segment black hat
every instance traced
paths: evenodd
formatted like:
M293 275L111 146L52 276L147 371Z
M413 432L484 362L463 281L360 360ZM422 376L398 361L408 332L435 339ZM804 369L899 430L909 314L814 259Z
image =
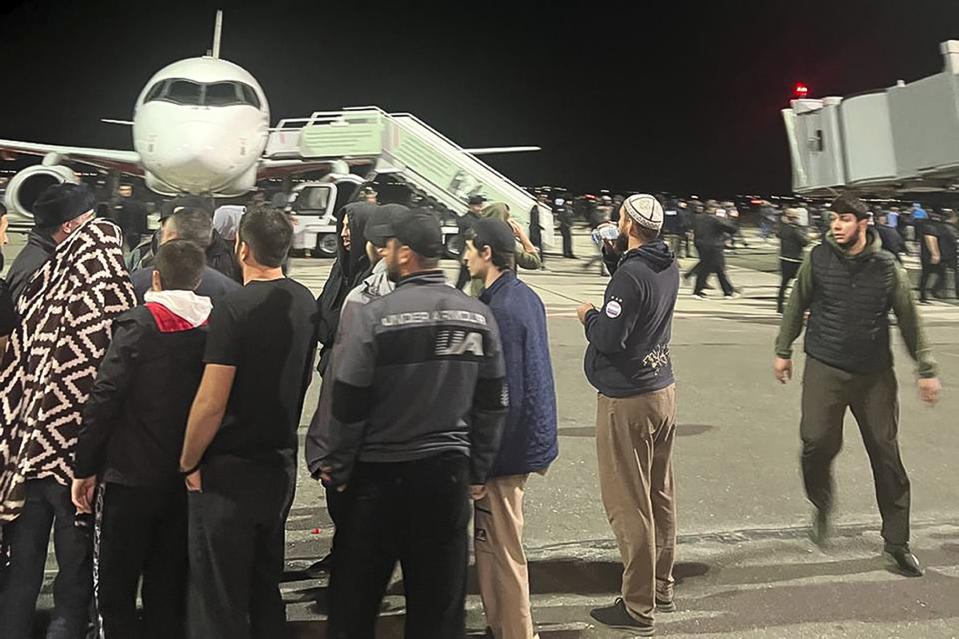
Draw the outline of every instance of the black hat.
M389 238L396 236L394 228L394 221L396 217L409 211L408 207L397 204L386 204L377 207L367 220L366 226L364 234L367 241L371 242L374 246L381 247L385 246Z
M439 220L431 213L422 209L414 209L398 214L393 221L394 237L403 245L407 246L419 255L425 258L438 258L444 253L443 237Z
M486 202L486 197L480 194L475 195L471 195L468 200L468 205L481 205Z
M49 228L56 227L94 209L95 205L95 196L85 184L60 183L50 186L38 197L33 206L33 212L36 225L42 228Z
M489 246L494 254L507 256L515 253L515 239L513 231L507 223L497 218L483 218L473 223L472 228L474 238L473 240L474 246Z

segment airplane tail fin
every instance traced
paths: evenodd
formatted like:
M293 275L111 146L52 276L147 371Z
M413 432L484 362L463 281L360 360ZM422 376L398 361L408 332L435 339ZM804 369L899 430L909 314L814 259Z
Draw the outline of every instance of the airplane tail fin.
M217 10L215 22L213 41L213 45L211 53L212 57L218 59L220 56L220 48L222 28L222 17L223 13L222 10Z

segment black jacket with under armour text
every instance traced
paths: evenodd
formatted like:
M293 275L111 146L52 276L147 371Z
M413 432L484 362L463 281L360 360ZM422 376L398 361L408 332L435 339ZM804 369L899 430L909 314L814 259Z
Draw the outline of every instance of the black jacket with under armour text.
M412 461L452 451L471 457L470 484L485 483L498 451L508 407L502 347L494 315L487 306L446 284L442 271L428 271L411 275L399 281L394 292L372 301L360 310L337 362L334 381L329 446L330 475L335 486L347 482L355 460L377 463Z

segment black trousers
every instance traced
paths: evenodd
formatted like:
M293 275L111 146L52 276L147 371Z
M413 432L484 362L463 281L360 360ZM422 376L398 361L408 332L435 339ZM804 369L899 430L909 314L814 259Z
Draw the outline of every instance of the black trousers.
M940 262L940 269L937 274L937 278L931 289L934 296L943 297L946 295L946 291L948 280L948 271L952 270L955 295L959 299L959 278L956 277L957 273L956 265L956 261L944 261Z
M468 494L468 458L460 453L444 453L433 457L402 463L358 463L344 495L343 522L336 529L336 545L330 585L331 605L327 636L331 639L372 639L381 602L397 562L401 564L406 602L405 636L410 638L461 639L465 634L465 602L468 553L467 528L471 512Z
M932 290L935 291L944 285L945 269L943 263L934 264L923 262L921 266L921 272L919 285L920 293L920 301L928 301L927 288L930 279L935 277L937 281L932 287Z
M10 545L11 563L0 575L0 636L4 639L33 639L33 625L37 599L42 585L51 529L54 536L54 547L58 568L53 587L54 608L46 637L50 639L84 639L88 629L93 591L92 556L92 531L74 527L75 508L72 504L69 487L61 485L51 478L27 480L25 503L21 515L3 528L4 541Z
M563 246L563 253L564 257L571 258L575 257L572 246L571 227L569 224L560 223L559 229L562 236Z
M201 466L202 492L188 492L189 539L188 636L192 639L281 639L287 636L285 606L278 590L284 567L284 528L292 501L295 483L295 468L292 457L283 465L272 465L219 455L209 460Z
M877 499L882 520L882 536L889 545L907 544L909 538L910 483L901 460L897 436L899 412L897 380L892 368L873 374L854 374L832 367L812 358L807 358L803 378L801 430L802 448L802 472L808 499L818 508L827 512L832 510L834 489L831 468L832 463L843 445L843 419L847 408L851 409L856 420L871 463Z
M701 253L701 262L695 267L696 273L696 283L694 289L694 294L700 294L704 289L710 275L716 274L724 295L730 295L734 292L734 288L726 276L725 269L724 251L722 247L715 247L703 246Z
M702 244L699 242L694 242L694 244L699 261L692 267L683 274L683 278L686 279L697 275L701 267L702 263L704 250ZM691 257L688 245L688 237L687 240L687 257Z
M777 309L779 313L783 313L785 294L790 281L795 278L801 264L798 262L794 262L780 259L781 277L781 282L777 297Z
M133 487L109 482L102 485L98 506L99 536L95 551L96 575L96 598L102 636L106 639L134 639L141 637L151 639L180 639L185 633L187 566L187 515L186 492L182 479L175 477L164 485L152 487ZM137 616L137 593L142 574L142 625Z

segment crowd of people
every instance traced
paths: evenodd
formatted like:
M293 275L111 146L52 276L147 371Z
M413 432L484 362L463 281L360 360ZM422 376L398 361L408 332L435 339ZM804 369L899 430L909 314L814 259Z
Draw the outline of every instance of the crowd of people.
M101 637L272 638L286 636L285 610L279 587L284 567L284 533L296 486L297 428L315 365L323 381L303 448L309 474L323 485L335 532L331 554L317 569L330 572L327 637L372 639L381 603L397 563L403 570L407 637L449 639L464 637L469 525L473 520L475 564L489 638L531 639L535 636L523 536L525 488L530 473L545 473L558 455L556 397L543 302L516 274L517 267L540 268L539 250L503 203L475 201L462 233L463 271L451 287L438 265L445 248L439 221L430 211L360 198L340 211L338 256L319 298L283 272L294 234L288 215L261 202L212 215L200 206L171 206L137 269L129 270L130 249L143 248L110 219L95 217L93 196L83 184L50 186L35 203L36 226L0 288L0 532L0 637L31 639L51 530L58 569L48 638L79 639L94 627ZM585 303L577 311L587 343L584 370L597 395L596 441L601 498L624 565L620 598L589 613L599 623L651 637L655 614L674 611L675 500L671 453L676 431L676 391L670 349L673 315L681 278L676 253L675 210L651 195L635 194L610 207L609 220L599 221L603 264L611 275L600 307ZM923 572L909 548L909 483L898 455L896 389L889 346L889 312L893 310L917 369L923 400L936 402L939 385L904 273L868 222L868 210L856 198L839 198L831 207L828 239L804 258L798 238L789 256L795 280L776 345L775 374L784 383L792 375L791 348L809 309L802 421L802 467L808 497L816 508L812 538L826 540L832 508L830 465L840 447L843 411L852 406L873 465L887 554L907 576ZM736 294L723 273L723 243L737 232L723 203L706 202L698 219L696 293L714 273L727 296ZM214 245L231 236L234 248L228 262Z

